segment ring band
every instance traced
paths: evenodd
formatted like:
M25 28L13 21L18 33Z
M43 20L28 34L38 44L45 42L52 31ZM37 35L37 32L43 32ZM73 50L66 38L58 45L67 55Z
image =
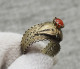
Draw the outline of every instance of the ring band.
M49 40L51 42L49 43L48 44L48 45L40 51L44 54L50 55L48 56L53 56L57 54L60 50L60 44L59 44L61 40L62 42L62 37L63 37L61 29L58 29L55 24L54 22L46 22L44 23L43 23L35 25L26 31L25 34L24 33L22 38L21 45L21 49L23 54L27 53L27 50L29 46L36 42L45 40Z

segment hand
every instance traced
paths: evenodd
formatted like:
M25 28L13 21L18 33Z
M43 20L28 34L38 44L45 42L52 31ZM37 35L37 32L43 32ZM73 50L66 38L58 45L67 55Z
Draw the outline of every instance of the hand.
M56 62L55 56L54 58L44 54L40 53L38 49L40 46L41 45L42 46L46 46L45 43L41 42L34 44L32 45L30 49L27 50L29 50L27 54L23 55L21 55L21 49L20 51L21 46L20 45L22 37L22 35L14 33L9 33L3 32L5 33L1 32L0 33L0 69L49 69L53 68L53 67Z

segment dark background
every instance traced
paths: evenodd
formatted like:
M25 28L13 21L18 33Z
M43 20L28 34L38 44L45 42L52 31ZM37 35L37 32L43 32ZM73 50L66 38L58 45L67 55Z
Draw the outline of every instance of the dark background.
M80 0L0 0L0 31L3 32L13 32L23 34L25 31L26 30L32 26L36 24L48 21L52 21L55 16L62 19L65 25L65 28L63 30L64 39L63 40L61 43L61 50L58 56L58 62L54 67L54 69L80 69Z

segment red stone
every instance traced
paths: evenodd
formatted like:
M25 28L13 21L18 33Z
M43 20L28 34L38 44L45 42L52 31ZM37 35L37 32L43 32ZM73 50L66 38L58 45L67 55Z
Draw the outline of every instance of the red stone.
M56 24L58 27L59 28L63 28L64 26L64 24L62 20L58 18L55 19Z

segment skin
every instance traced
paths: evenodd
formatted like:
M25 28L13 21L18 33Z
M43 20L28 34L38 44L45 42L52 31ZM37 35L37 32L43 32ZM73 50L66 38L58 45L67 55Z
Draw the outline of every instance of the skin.
M21 43L21 47L22 53L25 53L23 54L27 53L27 50L29 46L35 42L39 41L48 40L51 42L49 43L48 44L43 50L42 48L41 52L44 54L48 54L46 55L52 56L56 55L60 50L60 44L59 44L63 37L62 32L60 28L56 28L58 27L56 26L54 21L52 22L47 22L35 25L26 31L25 30L25 35L24 33L22 39Z

